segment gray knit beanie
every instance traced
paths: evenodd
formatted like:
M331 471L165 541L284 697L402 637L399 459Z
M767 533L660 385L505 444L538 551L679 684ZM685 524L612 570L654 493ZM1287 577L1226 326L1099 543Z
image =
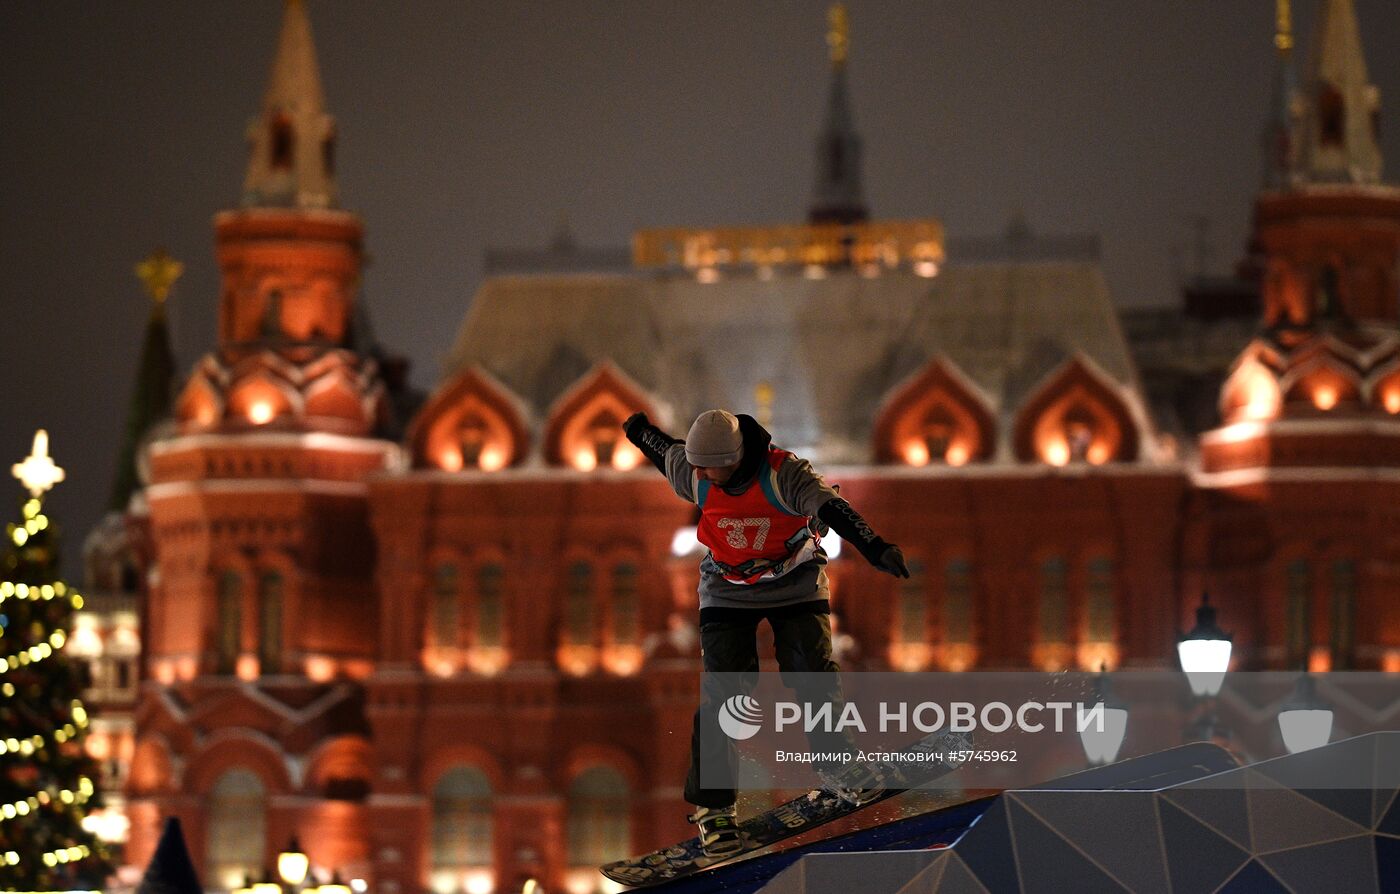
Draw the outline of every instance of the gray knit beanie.
M685 441L687 459L692 466L703 467L722 467L738 462L742 455L743 441L737 418L727 411L716 409L701 413L690 428Z

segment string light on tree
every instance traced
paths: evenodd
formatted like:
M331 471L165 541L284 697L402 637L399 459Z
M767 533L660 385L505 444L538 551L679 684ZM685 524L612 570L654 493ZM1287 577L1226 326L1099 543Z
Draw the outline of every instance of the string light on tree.
M112 868L101 843L82 824L89 811L102 805L95 782L99 765L82 747L90 719L79 697L87 682L87 666L67 648L75 612L82 608L82 598L59 579L58 531L44 512L43 497L65 474L49 454L48 435L42 430L36 434L30 454L11 468L27 495L20 502L19 520L8 523L0 557L0 736L0 852L4 865L0 887L11 890L89 890L103 886Z

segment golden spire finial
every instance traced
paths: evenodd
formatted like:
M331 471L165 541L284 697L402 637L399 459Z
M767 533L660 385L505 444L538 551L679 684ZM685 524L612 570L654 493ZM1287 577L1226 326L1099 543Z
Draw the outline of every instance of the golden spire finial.
M135 266L136 275L142 280L151 298L159 305L163 305L173 284L183 275L184 265L171 257L164 249L157 249L147 258Z
M65 472L53 462L48 453L48 436L46 430L40 428L35 434L30 454L22 462L12 465L12 475L19 480L33 498L38 499L55 484L64 480Z
M1278 51L1282 54L1289 53L1293 46L1292 21L1291 16L1291 5L1290 0L1276 0L1276 27L1275 44Z
M834 3L828 11L828 20L829 28L827 39L830 52L830 57L833 67L838 68L843 67L847 59L849 48L849 20L845 5L841 3Z
M757 422L766 427L772 424L772 409L774 394L774 389L768 381L764 380L756 384L754 390L757 414Z

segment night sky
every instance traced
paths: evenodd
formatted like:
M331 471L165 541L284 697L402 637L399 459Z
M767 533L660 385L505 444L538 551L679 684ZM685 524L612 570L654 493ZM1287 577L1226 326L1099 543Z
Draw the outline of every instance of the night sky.
M805 216L827 84L826 3L627 0L556 2L312 0L310 7L328 105L338 122L341 204L365 217L370 258L363 290L381 342L413 359L415 383L429 388L479 282L486 247L543 246L565 216L582 245L624 245L636 227L797 222ZM1020 210L1039 233L1100 233L1109 287L1124 306L1171 303L1194 215L1210 219L1208 270L1222 273L1239 256L1259 175L1259 140L1273 72L1273 0L1182 2L975 0L852 0L849 74L856 122L864 141L866 200L875 218L939 217L951 236L996 234ZM245 165L244 127L259 108L282 14L277 0L146 0L116 3L6 0L0 14L0 344L6 376L0 391L0 469L24 456L34 427L47 426L56 458L69 472L50 504L67 533L69 574L76 576L79 544L106 504L148 302L131 266L159 245L188 265L169 305L181 372L213 344L218 293L210 217L237 202ZM1400 180L1400 2L1356 0L1372 81L1381 88L1389 182ZM1307 48L1317 0L1294 0L1300 48Z

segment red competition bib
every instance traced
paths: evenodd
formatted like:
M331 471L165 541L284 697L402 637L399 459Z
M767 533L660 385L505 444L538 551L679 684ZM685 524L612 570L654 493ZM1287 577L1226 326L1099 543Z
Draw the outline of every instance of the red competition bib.
M814 557L820 548L814 519L784 509L773 490L774 473L791 453L771 447L756 480L737 496L707 481L697 480L696 496L702 512L697 531L698 540L710 550L711 558L731 583L753 584L783 576L798 565Z

